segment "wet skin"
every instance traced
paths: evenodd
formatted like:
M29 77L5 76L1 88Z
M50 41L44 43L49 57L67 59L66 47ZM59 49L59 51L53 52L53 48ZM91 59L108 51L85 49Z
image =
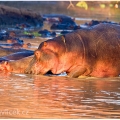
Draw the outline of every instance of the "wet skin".
M38 48L34 53L34 56L30 62L24 63L26 65L27 63L28 67L24 69L24 73L35 74L45 74L49 71L50 71L54 74L58 74L64 72L65 72L71 77L87 76L102 77L114 77L119 75L120 73L120 34L119 36L120 30L120 26L116 25L108 24L100 24L95 26L88 29L83 29L77 30L71 33L69 33L63 36L56 37L54 38L41 43ZM14 64L11 64L12 68L14 68ZM16 67L14 70L18 71L17 70ZM7 63L6 66L8 65Z
M30 63L30 62L33 58L34 57L32 54L31 56L22 58L22 59L17 60L13 61L4 61L0 63L0 72L7 72L20 73L25 73L25 71L28 67L28 63Z
M27 72L27 73L38 74L45 74L49 71L50 71L54 74L58 74L63 72L67 72L68 76L73 77L78 77L82 75L85 76L106 77L111 77L118 76L120 73L120 38L120 34L119 36L120 30L120 26L116 25L108 24L100 24L98 25L89 29L86 29L78 30L72 33L70 33L64 36L60 36L46 41L40 44L40 45L36 51L35 50L34 58Z
M22 52L33 52L31 50L21 49L15 49L9 48L5 48L1 46L0 47L0 57L2 57L13 53Z
M33 57L34 52L30 50L27 50L29 51L18 52L10 54L6 56L0 58L0 72L4 71L9 72L11 72L24 73L24 72L27 67L29 62L30 62Z

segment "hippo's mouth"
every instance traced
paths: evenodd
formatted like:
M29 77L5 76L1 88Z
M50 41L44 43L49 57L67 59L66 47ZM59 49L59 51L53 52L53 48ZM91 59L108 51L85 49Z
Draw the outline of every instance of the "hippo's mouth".
M52 75L60 75L58 74L53 74L50 69L49 71L44 74L45 75L49 75L47 76Z
M49 71L44 74L46 75L48 75L51 74L49 75L53 74L50 69Z

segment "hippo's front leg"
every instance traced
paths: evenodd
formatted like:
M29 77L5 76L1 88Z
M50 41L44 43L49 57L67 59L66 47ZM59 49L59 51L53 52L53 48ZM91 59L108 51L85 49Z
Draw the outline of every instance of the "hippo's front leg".
M86 67L80 66L78 66L76 67L69 72L68 75L70 77L76 78L82 75L87 76L92 72L92 69Z

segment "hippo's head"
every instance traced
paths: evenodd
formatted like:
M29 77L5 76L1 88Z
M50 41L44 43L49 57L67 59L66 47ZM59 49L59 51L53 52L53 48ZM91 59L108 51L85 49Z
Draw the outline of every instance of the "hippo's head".
M48 72L49 71L50 71L55 74L56 72L55 67L57 67L58 61L57 55L53 52L49 50L47 50L41 51L43 50L39 51L41 50L36 50L35 52L35 56L34 57L35 61L32 66L31 71L33 74L44 74Z
M57 74L57 68L59 60L59 54L62 49L58 49L60 48L60 43L59 45L54 41L50 41L48 42L49 41L41 43L39 47L34 53L34 57L32 61L31 61L27 70L26 69L26 73L39 74L45 74L49 71L50 71L54 74Z
M12 70L12 68L8 62L9 61L4 61L0 63L0 71L1 71L4 72L2 71L11 72Z

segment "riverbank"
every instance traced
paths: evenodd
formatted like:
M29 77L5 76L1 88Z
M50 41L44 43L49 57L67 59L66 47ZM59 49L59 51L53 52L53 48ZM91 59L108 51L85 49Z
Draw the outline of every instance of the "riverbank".
M15 7L21 9L28 9L26 10L37 12L42 15L45 14L49 14L53 13L58 14L63 14L68 15L74 17L88 18L104 20L106 19L113 20L116 22L119 22L120 20L119 12L120 12L119 8L117 9L114 7L116 3L115 1L109 2L111 1L85 1L85 4L86 2L88 8L86 10L84 4L80 5L83 7L79 7L75 5L79 2L77 1L72 1L73 7L72 4L71 6L69 1L0 1L1 6L2 5L6 5L11 7ZM118 4L120 3L118 2L117 2Z

